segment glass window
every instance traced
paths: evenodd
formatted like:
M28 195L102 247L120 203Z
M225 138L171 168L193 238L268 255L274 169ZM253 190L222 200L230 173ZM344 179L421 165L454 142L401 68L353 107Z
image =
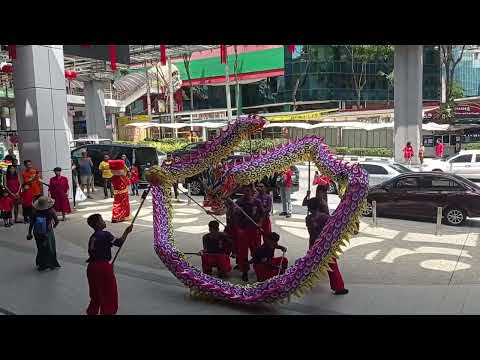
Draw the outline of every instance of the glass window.
M84 151L86 151L86 147L82 147L77 149L73 151L72 152L72 158L77 160L81 158Z
M400 173L408 173L412 172L412 170L400 164L395 163L393 164L389 164L389 166L395 170Z
M480 162L480 154L476 154L476 161L474 162Z
M140 165L144 165L149 166L158 164L158 159L155 148L135 148L135 162L139 164Z
M396 188L405 189L411 189L418 188L418 178L416 177L405 177L403 178L398 180L395 186Z
M386 169L381 166L377 165L367 164L361 164L360 166L365 170L366 170L369 175L387 175L388 173Z
M463 190L463 188L460 184L455 181L448 178L437 176L424 176L422 179L422 187L423 187L438 191L444 190L445 191L456 191Z
M461 155L451 160L451 163L470 163L472 159L472 154L467 154L465 155Z

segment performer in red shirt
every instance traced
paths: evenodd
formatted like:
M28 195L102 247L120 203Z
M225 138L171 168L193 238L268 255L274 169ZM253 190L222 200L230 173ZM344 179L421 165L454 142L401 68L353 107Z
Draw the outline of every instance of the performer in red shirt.
M135 196L139 196L138 188L139 178L139 171L137 166L135 165L133 165L130 170L130 181L132 194L130 195Z
M65 214L71 213L71 209L70 204L68 199L68 195L69 187L68 180L65 176L61 176L61 168L57 166L54 170L55 176L50 179L49 190L51 196L55 201L54 207L56 212L61 212L63 221L65 221Z
M110 169L112 173L111 183L113 187L114 199L112 211L112 223L121 222L129 219L130 215L130 207L128 189L129 182L127 175L128 170L123 160L109 160L108 163Z

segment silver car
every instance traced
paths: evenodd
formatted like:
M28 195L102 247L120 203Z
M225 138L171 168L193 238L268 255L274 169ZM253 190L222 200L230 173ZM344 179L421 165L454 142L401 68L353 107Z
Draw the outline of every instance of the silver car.
M396 163L392 161L362 161L358 163L369 175L369 187L374 186L384 182L404 173L409 173L413 171L403 165Z

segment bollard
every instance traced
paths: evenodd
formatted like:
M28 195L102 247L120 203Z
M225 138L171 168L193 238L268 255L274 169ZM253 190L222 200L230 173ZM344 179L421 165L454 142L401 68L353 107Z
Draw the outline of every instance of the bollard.
M191 203L191 183L188 183L187 187L188 189L188 205L192 204Z
M372 214L373 226L376 227L377 227L377 217L376 200L372 201Z
M440 230L442 219L442 211L443 211L442 207L437 207L437 218L435 230L435 234L436 236L440 235Z

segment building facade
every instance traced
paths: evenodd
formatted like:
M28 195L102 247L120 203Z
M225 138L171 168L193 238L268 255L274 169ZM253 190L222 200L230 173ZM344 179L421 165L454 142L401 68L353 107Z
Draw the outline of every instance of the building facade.
M354 85L351 59L345 47L340 45L297 45L295 53L291 54L285 49L285 65L284 86L281 90L278 97L283 102L292 101L295 92L296 101L314 101L325 100L345 102L347 107L357 102L357 95ZM393 53L387 58L380 57L373 61L366 64L364 73L366 78L365 85L360 94L360 99L364 106L366 102L389 102L393 107L393 79L389 80L386 75L391 73L393 69ZM438 50L430 46L425 46L423 61L423 95L424 101L438 101L440 94L440 60ZM362 63L354 63L353 66L357 74L361 73ZM298 90L294 91L298 80Z

